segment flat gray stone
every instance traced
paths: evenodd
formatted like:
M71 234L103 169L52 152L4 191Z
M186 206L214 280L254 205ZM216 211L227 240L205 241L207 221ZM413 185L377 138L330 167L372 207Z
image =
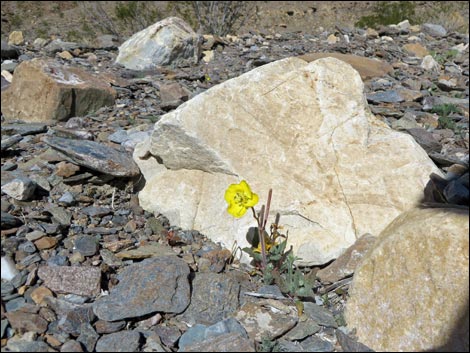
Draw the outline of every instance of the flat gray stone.
M123 151L119 151L103 144L92 141L84 140L67 139L63 138L50 136L51 137L43 137L42 141L66 155L74 163L102 173L118 177L134 177L140 174L140 170L130 155Z
M226 274L206 273L197 273L192 283L193 290L191 298L191 303L187 310L183 314L184 320L192 324L196 323L210 325L226 318L230 314L237 310L239 305L239 300L240 284Z
M140 333L136 331L123 331L105 335L104 335L99 339L96 345L96 352L137 352L139 348L140 342Z
M41 123L7 123L2 124L1 129L2 133L9 135L18 134L22 136L31 135L42 133L47 131L47 124Z
M321 306L315 304L310 302L304 302L304 313L319 325L321 326L337 328L338 326L331 312Z
M96 315L102 320L113 321L134 317L139 317L153 312L180 313L185 310L189 303L190 297L190 288L188 278L190 270L187 264L182 260L174 256L162 256L162 257L146 259L139 263L128 266L118 276L119 284L111 290L109 296L104 296L95 301L93 308Z
M380 92L369 94L366 95L368 101L374 103L397 103L402 102L405 100L397 91L393 90L387 90L389 91Z

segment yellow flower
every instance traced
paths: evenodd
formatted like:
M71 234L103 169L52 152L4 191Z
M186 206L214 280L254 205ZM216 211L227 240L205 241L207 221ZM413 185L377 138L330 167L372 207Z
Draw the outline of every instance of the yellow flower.
M273 244L270 240L268 236L265 236L265 248L266 252L269 252L273 245ZM262 252L262 247L261 240L258 244L257 248L254 249L255 252L260 253Z
M252 192L249 186L245 180L243 180L238 184L231 184L228 188L225 193L225 200L229 205L227 209L228 213L237 218L241 217L245 214L247 209L256 205L259 199L258 195Z

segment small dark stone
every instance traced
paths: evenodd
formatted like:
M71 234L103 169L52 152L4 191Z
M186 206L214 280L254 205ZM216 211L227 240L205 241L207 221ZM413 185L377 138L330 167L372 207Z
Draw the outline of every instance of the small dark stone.
M91 256L95 255L98 250L98 244L95 238L96 237L86 235L85 236L81 236L76 239L74 243L75 247L75 250L79 252L84 256Z

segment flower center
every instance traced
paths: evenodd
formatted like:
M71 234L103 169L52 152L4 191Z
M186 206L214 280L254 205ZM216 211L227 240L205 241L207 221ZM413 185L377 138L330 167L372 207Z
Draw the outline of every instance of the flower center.
M248 198L245 194L241 192L237 192L234 196L234 200L238 205L242 206L247 203Z

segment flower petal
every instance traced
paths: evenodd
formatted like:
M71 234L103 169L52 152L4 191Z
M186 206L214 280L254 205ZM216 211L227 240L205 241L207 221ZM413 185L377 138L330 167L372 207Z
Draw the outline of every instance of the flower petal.
M247 210L247 208L235 203L231 203L228 207L227 209L228 213L235 217L235 218L239 218L243 216L246 212Z

